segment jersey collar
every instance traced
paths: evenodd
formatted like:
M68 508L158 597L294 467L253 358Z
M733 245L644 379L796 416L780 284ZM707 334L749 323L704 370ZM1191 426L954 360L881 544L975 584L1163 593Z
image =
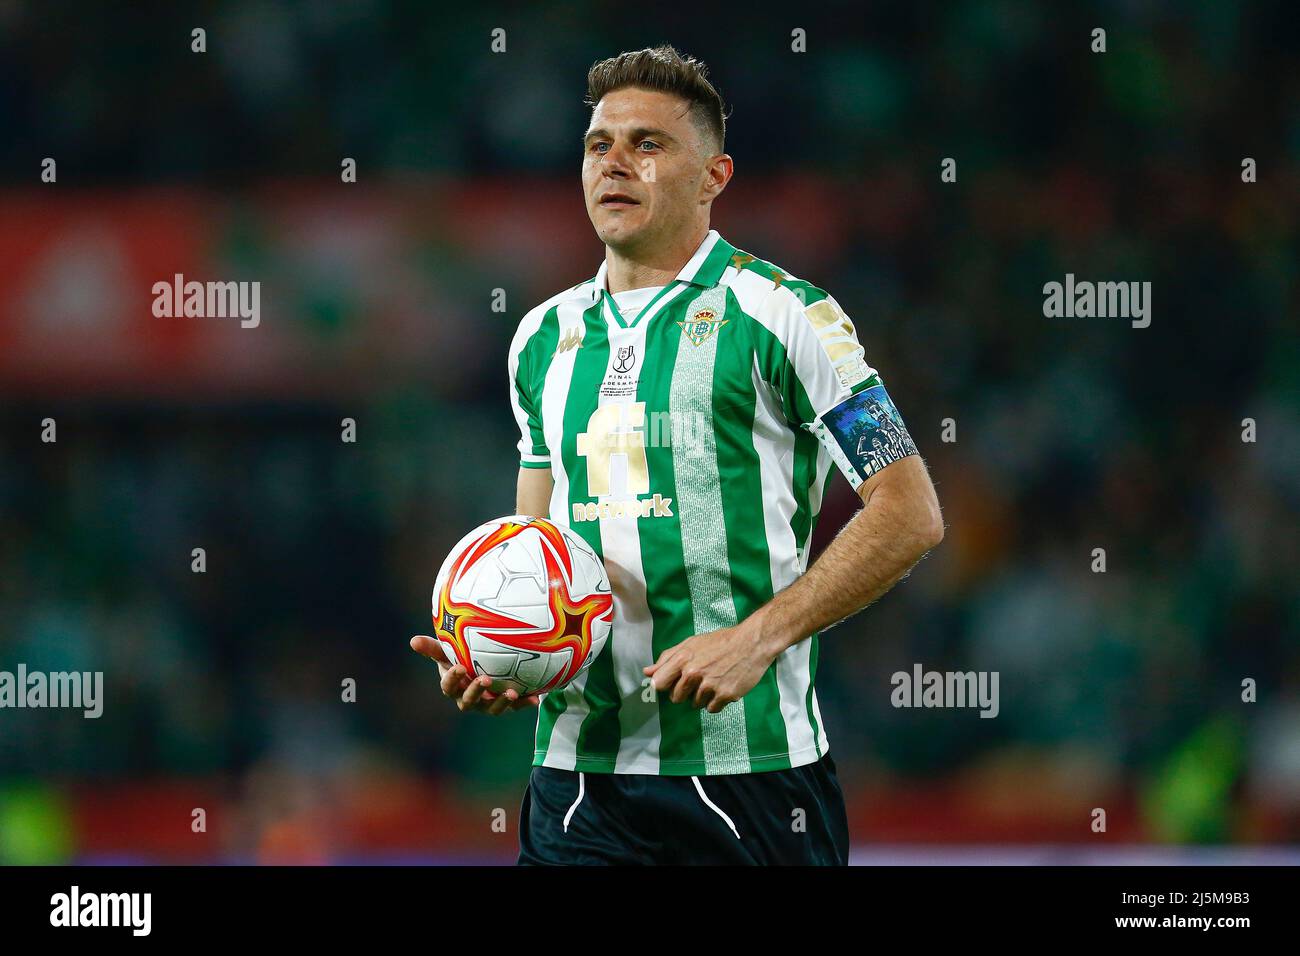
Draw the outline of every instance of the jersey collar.
M736 252L735 248L722 238L717 230L711 229L672 283L683 283L708 288L717 285ZM607 291L607 261L602 261L594 278L593 299L600 300Z

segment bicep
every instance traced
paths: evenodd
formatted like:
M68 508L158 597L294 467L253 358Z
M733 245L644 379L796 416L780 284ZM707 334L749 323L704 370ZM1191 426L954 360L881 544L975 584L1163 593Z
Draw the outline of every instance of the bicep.
M905 530L923 539L927 550L940 542L944 534L943 520L936 492L925 465L919 454L912 454L897 460L868 477L856 490L865 507L883 507L898 516Z
M866 506L874 495L882 489L892 497L914 500L921 504L931 504L937 509L937 496L925 465L919 454L913 454L899 460L870 476L858 486L857 493Z
M520 467L517 486L516 514L549 517L550 501L553 488L553 479L549 468L538 468Z

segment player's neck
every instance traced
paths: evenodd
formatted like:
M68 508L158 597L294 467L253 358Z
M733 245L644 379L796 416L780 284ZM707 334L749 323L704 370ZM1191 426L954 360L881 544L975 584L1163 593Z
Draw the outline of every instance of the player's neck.
M616 293L636 289L661 286L671 282L681 271L707 236L709 228L707 222L672 244L657 244L653 249L621 250L607 246L606 257L607 264L606 281L609 292Z

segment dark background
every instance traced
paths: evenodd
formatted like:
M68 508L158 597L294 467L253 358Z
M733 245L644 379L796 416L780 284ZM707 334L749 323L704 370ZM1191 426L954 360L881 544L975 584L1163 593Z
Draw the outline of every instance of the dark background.
M713 219L729 241L831 291L849 313L932 471L949 526L945 543L879 604L826 634L817 687L862 859L912 859L921 845L991 860L1011 846L1120 854L1133 845L1266 847L1300 839L1299 361L1297 352L1300 75L1293 4L1258 2L735 7L485 4L451 11L419 3L235 3L201 4L0 3L0 669L103 670L105 713L0 710L0 861L508 861L531 750L532 717L459 716L405 641L428 628L429 589L446 551L469 527L514 510L515 432L506 397L506 343L527 308L594 273L603 253L583 210L578 176L587 66L619 51L667 42L704 60L732 111L726 143L738 170ZM155 319L150 287L180 271L187 279L261 281L261 326L244 330L235 319ZM892 708L890 674L924 668L999 671L1001 714ZM1153 320L1043 317L1043 284L1078 279L1152 282ZM817 528L818 548L851 517L858 500L838 477ZM358 183L339 181L343 157L357 160ZM207 53L190 52L192 28L207 29ZM943 158L957 159L958 182L940 182ZM40 182L43 158L57 160L57 183ZM1107 52L1090 52L1094 27L1107 30ZM190 571L194 547L206 549L207 573ZM1257 161L1258 182L1242 182L1242 158ZM357 442L339 440L345 417L357 420ZM1258 682L1258 702L1241 701L1243 679ZM44 418L56 420L57 443L40 441ZM356 679L357 702L340 700L343 679ZM207 811L207 832L192 832L193 808ZM1092 831L1093 808L1107 810L1107 832ZM807 52L791 52L793 29L806 30Z

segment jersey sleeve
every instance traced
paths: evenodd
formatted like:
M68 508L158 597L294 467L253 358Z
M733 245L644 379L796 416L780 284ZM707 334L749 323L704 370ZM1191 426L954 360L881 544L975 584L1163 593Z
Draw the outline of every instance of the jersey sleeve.
M531 336L527 335L527 322L515 334L510 347L508 365L510 402L520 435L517 445L522 468L550 468L550 453L545 440L540 412L540 396L533 381L528 356L528 346Z
M765 376L778 395L789 423L815 434L855 490L870 477L894 461L918 453L900 415L890 399L880 375L867 361L854 325L834 298L818 290L802 296L790 289L778 289L764 305L760 322L774 334L775 346L766 350Z

